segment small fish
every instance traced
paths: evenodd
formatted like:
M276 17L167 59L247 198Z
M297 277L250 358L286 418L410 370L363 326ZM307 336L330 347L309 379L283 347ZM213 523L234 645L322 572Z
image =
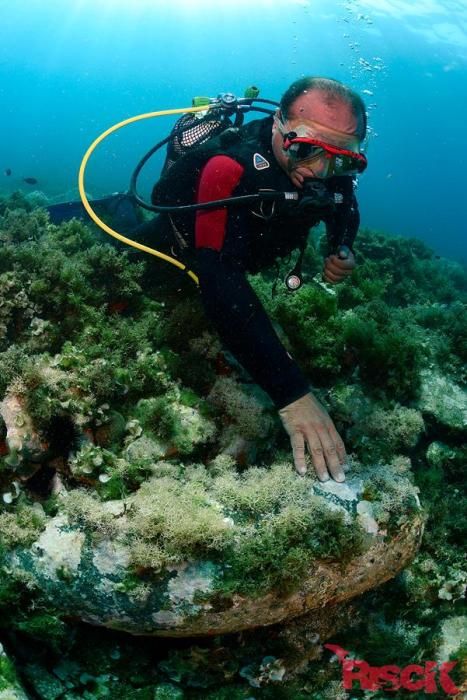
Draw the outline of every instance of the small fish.
M11 176L12 172L11 168L6 168L4 171L5 176Z
M28 184L33 185L38 183L38 181L36 178L32 177L26 177L22 179L24 180L23 181Z

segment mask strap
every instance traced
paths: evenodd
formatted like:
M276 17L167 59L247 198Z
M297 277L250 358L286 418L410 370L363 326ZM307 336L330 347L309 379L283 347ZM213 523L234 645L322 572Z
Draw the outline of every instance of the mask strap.
M277 129L278 129L282 136L284 136L290 132L286 131L285 130L285 125L279 117L278 117L275 113L273 118L276 124Z

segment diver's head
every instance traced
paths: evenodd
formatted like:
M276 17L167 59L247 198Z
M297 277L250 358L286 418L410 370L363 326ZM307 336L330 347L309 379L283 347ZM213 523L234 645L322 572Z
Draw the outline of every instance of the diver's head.
M274 117L272 136L272 146L275 157L281 166L288 174L295 186L301 187L305 178L323 178L339 175L351 175L363 171L366 166L366 158L361 152L361 145L366 133L366 116L364 103L359 96L340 82L331 79L309 77L297 81L291 85L281 99L280 107Z

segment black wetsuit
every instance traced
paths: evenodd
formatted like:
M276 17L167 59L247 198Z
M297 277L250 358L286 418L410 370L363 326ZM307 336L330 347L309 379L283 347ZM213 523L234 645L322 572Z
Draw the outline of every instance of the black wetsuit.
M310 390L308 381L280 341L263 307L248 281L246 273L266 269L295 249L304 247L310 228L320 221L325 221L330 251L343 244L351 247L359 226L359 214L351 176L331 178L325 181L327 199L319 205L301 208L287 203L276 203L273 211L271 202L260 205L225 208L198 212L192 215L163 215L159 220L159 228L171 243L172 252L178 252L183 258L183 246L190 256L190 262L199 277L202 302L224 345L250 374L254 381L268 393L278 409L305 395ZM294 191L289 178L276 161L271 148L272 117L249 123L239 133L217 138L178 161L154 188L152 199L156 204L199 202L256 192L260 189ZM151 241L157 249L158 239Z

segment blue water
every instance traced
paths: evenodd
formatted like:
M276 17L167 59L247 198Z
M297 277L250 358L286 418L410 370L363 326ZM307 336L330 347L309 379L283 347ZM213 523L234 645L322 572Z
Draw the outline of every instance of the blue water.
M465 0L287 0L170 0L16 0L10 3L0 0L1 41L0 46L0 192L39 189L56 201L76 197L78 165L89 144L105 129L127 117L156 110L190 106L192 95L232 91L240 95L248 84L259 85L262 96L276 100L294 79L310 74L339 78L361 93L368 106L372 134L368 148L369 169L360 179L359 196L363 226L422 239L442 255L466 262L467 258L465 171L467 160L467 7ZM174 119L166 117L134 124L110 137L92 156L86 179L86 191L94 196L127 189L129 175L142 154L168 131ZM141 192L146 193L157 174L157 161L144 172ZM25 185L22 177L37 177L39 185ZM11 177L4 175L5 168L12 168Z

